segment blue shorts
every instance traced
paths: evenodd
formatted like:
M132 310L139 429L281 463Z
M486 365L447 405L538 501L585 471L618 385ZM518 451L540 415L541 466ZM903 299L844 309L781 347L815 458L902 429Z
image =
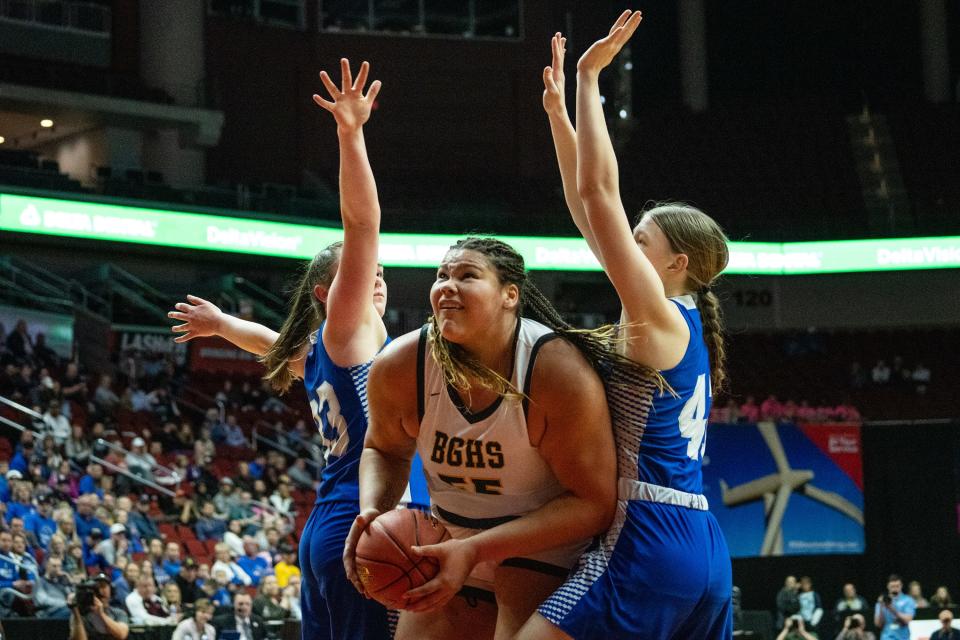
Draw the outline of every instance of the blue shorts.
M359 505L355 502L328 502L315 505L304 528L300 541L299 556L302 575L301 598L303 640L390 640L392 636L389 630L386 607L361 595L346 577L342 561L344 543L354 519L359 512Z
M572 577L540 606L539 613L576 640L603 639L621 639L668 640L676 638L695 638L705 640L728 640L732 638L732 569L728 548L716 519L709 512L640 500L619 501L615 522L598 548L584 553Z

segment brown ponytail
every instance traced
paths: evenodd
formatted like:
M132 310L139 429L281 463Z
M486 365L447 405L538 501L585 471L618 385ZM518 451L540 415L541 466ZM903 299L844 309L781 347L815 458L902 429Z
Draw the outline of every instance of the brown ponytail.
M284 393L289 389L295 378L289 367L290 360L301 355L311 333L317 330L326 318L325 305L313 295L313 289L318 284L329 286L332 282L340 256L341 242L335 242L321 251L307 264L297 284L290 292L292 303L287 317L282 326L278 337L270 348L260 359L268 372L263 376L277 392Z

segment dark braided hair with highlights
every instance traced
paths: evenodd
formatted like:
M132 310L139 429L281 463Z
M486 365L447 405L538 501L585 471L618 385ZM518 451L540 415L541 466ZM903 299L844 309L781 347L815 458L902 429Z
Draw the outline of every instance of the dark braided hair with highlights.
M451 246L449 250L470 250L482 254L496 271L501 285L513 284L520 288L518 314L538 321L575 346L603 379L607 378L611 367L623 369L633 373L662 380L657 372L616 352L613 337L615 333L610 327L593 330L576 329L566 322L550 302L528 277L523 257L510 245L493 237L468 237ZM511 382L474 358L461 347L442 337L436 317L432 316L429 321L431 326L429 343L432 356L443 372L446 382L457 388L469 390L471 378L478 381L479 385L506 397L521 398L522 392L514 388Z
M314 287L319 284L329 287L333 280L340 257L342 242L337 241L331 244L319 252L306 266L297 284L290 293L292 301L288 315L281 328L277 339L267 352L260 358L267 371L264 377L276 390L282 393L287 391L296 378L289 367L289 360L300 355L312 332L318 329L326 318L325 304L312 295Z

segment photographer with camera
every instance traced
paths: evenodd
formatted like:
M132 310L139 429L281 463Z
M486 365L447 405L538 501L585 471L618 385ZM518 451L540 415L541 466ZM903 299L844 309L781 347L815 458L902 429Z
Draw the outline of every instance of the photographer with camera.
M818 636L814 633L806 629L803 618L797 613L786 618L784 627L775 640L817 640Z
M74 608L70 620L70 640L126 640L129 634L128 617L123 610L108 605L111 595L111 582L106 575L100 574L91 579L84 581L78 586L70 604Z
M836 637L836 640L875 640L875 635L871 632L866 630L866 621L863 615L859 614L855 614L845 617L843 628Z
M956 629L952 627L953 619L953 614L949 609L945 609L939 613L938 618L942 626L930 635L930 640L960 640L960 630Z
M890 574L887 585L887 594L880 596L875 607L874 621L876 626L880 631L880 640L910 640L909 624L913 620L916 610L916 603L914 599L902 592L903 581L898 574Z

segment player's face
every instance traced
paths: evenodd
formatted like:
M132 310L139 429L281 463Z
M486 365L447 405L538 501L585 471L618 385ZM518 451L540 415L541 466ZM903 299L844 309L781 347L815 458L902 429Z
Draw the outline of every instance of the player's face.
M384 277L384 270L382 265L378 263L373 298L373 303L379 315L382 317L385 313L387 301L387 286Z
M654 267L662 280L668 279L671 266L675 266L677 254L673 252L668 239L659 226L650 217L644 217L634 229L634 238L641 250Z
M462 344L479 335L483 335L501 318L506 308L506 303L510 296L509 288L514 286L501 284L497 273L483 254L472 250L450 250L438 268L436 280L432 287L430 297L432 308L443 337L452 342Z

